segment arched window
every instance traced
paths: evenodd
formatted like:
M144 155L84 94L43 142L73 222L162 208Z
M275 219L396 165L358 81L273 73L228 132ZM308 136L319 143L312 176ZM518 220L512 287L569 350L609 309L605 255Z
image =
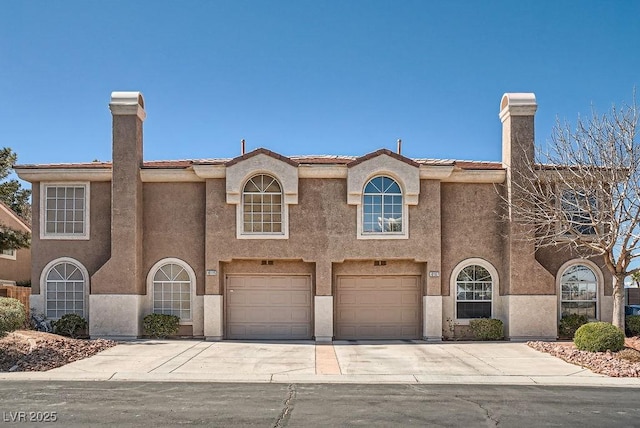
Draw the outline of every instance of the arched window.
M150 274L152 289L153 303L152 312L178 316L183 321L188 321L192 320L192 295L195 285L195 275L192 269L185 263L177 259L164 259L159 262L151 269Z
M265 174L259 174L249 179L245 185L243 191L243 233L278 234L282 234L282 192L280 184L275 178Z
M574 314L584 315L590 320L597 320L598 277L592 268L582 263L577 264L573 264L563 270L560 280L560 316L563 317L567 315Z
M377 176L370 180L365 186L363 196L363 233L403 233L403 198L401 189L398 183L394 180L386 176Z
M66 314L74 313L87 318L86 302L88 278L88 274L83 265L74 259L65 258L55 260L47 265L44 271L45 310L46 318L57 319Z
M459 264L454 271L454 278L456 313L456 319L493 318L493 300L494 294L497 290L497 273L492 265L481 259L469 259Z

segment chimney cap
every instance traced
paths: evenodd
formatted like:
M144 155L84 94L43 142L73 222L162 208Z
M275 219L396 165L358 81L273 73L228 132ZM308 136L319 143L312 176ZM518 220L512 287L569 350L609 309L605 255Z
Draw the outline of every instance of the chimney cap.
M111 100L109 106L113 116L126 116L133 115L137 116L140 120L145 121L146 115L144 108L144 99L141 92L132 92L116 91L111 93Z
M138 105L144 109L144 100L143 96L141 92L115 91L111 93L111 98L110 105Z
M505 93L501 100L499 117L504 121L509 115L516 116L533 116L537 109L537 105L536 98L534 93Z

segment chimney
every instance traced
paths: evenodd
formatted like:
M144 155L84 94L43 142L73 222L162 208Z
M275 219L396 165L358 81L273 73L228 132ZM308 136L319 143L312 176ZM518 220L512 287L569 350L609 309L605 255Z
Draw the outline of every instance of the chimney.
M502 162L504 167L509 168L516 168L524 162L531 162L534 158L534 118L537 106L535 94L531 93L507 93L502 96L499 116L503 124L502 135L502 145L503 151Z
M145 288L142 271L142 183L140 175L143 159L143 141L142 124L146 116L142 94L138 92L113 92L109 106L112 114L112 169L111 192L111 257L92 278L92 293L119 294L144 294Z
M402 141L403 140L399 139L397 141L397 154L401 155L402 147Z

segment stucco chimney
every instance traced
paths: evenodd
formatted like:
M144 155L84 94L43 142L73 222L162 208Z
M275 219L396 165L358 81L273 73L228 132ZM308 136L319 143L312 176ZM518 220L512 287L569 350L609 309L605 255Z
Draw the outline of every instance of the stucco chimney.
M532 162L534 158L534 118L537 108L537 104L535 94L531 93L505 93L502 98L501 102L499 115L503 125L502 140L502 145L503 153L502 160L503 166L507 168L516 167L524 162Z
M111 250L110 259L93 274L90 285L89 308L89 329L91 337L133 338L139 335L141 321L144 311L145 280L142 269L143 255L142 236L143 206L142 183L140 174L143 160L143 141L142 124L146 116L142 94L138 92L113 92L109 106L112 114L112 141L111 220Z
M143 95L138 92L112 92L109 107L112 114L112 157L111 206L111 259L96 272L92 285L92 293L144 294L144 282L141 275L142 253L142 184L140 175L143 159L143 130L142 124L146 116Z
M525 174L530 173L529 163L535 162L534 118L537 107L536 99L534 93L507 93L502 96L499 116L502 122L502 163L507 172L505 187L506 197L510 202L521 197L522 188L527 186ZM509 220L506 226L505 261L509 273L500 286L502 294L508 295L504 303L512 306L509 310L510 316L524 308L519 308L518 296L531 293L531 284L535 284L537 288L535 294L551 295L554 291L554 278L535 258L536 250L530 228L524 226L509 210L508 215ZM511 337L519 336L518 332L526 330L526 326L520 326L516 317L508 320ZM523 174L515 173L520 170Z

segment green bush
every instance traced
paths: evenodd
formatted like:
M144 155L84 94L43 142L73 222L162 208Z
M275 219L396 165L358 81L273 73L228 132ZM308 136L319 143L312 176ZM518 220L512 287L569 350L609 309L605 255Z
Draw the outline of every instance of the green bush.
M498 319L481 318L479 319L474 319L469 322L469 326L473 335L476 340L500 340L504 338L503 327L503 322Z
M24 305L19 300L12 298L0 297L0 336L7 332L16 330L24 326L26 322L26 311Z
M178 332L180 319L179 316L153 313L145 316L143 320L143 328L147 335L156 338L165 338L169 336L174 335Z
M87 321L81 316L73 313L63 315L59 320L53 322L53 331L54 333L75 338L76 338L79 332L85 331L88 325Z
M578 328L584 324L588 323L588 319L585 315L573 314L569 314L563 316L560 321L559 326L559 336L564 337L568 337L573 338Z
M640 315L629 315L631 316L627 316L625 320L626 328L630 336L640 336Z
M574 344L580 350L594 352L603 352L608 350L612 352L617 352L624 348L624 342L625 338L624 334L621 330L609 323L603 322L591 322L579 327L574 336Z

